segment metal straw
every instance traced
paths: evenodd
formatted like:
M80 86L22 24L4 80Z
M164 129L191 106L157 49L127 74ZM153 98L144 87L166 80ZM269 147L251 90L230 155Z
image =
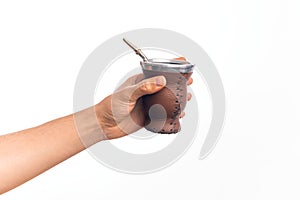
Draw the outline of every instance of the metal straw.
M137 47L133 44L124 38L123 39L123 40L128 46L134 50L136 54L140 56L143 60L145 62L149 61L148 60L148 59L145 54L141 51L141 49Z

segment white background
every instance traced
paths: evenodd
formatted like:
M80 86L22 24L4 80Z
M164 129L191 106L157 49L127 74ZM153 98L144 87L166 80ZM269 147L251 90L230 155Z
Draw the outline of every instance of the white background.
M184 157L170 167L157 173L139 176L118 173L103 166L93 159L86 151L79 154L23 185L1 196L0 200L33 199L184 199L244 199L299 199L300 137L299 133L300 107L299 81L300 27L300 2L296 0L208 1L112 1L50 1L46 4L39 1L0 1L0 89L1 93L0 114L0 135L31 127L72 112L73 91L76 77L84 60L102 42L117 34L134 29L147 27L164 28L179 32L191 38L204 48L216 65L224 83L227 101L226 122L222 137L213 153L203 161L197 160L203 136L199 136Z

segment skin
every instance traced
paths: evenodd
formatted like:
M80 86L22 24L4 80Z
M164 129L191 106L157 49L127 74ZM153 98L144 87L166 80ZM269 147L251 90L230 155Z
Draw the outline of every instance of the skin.
M130 78L119 87L119 89L96 105L79 112L60 118L48 122L39 126L9 134L0 136L0 194L4 193L18 186L35 177L58 164L82 151L90 146L103 140L119 138L139 130L142 126L145 118L141 98L143 95L150 94L157 92L165 86L166 82L165 78L162 76L155 77L141 81L142 77L141 73ZM134 123L129 123L132 116L137 116L138 121ZM78 127L77 121L80 120L84 126ZM187 84L189 85L194 81L190 78ZM188 100L191 100L191 94L188 94ZM114 113L112 108L116 108ZM183 117L184 113L180 115Z

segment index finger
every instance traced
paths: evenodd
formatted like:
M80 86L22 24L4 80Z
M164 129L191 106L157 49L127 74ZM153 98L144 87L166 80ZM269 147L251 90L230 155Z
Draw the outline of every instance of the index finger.
M187 85L191 85L193 82L193 78L191 76L187 82Z
M186 61L186 58L184 57L177 57L179 58L174 58L174 60L181 60Z

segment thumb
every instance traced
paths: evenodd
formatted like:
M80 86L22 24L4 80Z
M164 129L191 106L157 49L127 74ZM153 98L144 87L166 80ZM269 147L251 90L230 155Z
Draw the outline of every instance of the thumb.
M142 81L136 84L133 88L131 100L135 101L139 98L144 95L151 94L155 93L159 91L163 88L164 88L166 84L166 80L164 76L157 76L151 78L145 79Z

